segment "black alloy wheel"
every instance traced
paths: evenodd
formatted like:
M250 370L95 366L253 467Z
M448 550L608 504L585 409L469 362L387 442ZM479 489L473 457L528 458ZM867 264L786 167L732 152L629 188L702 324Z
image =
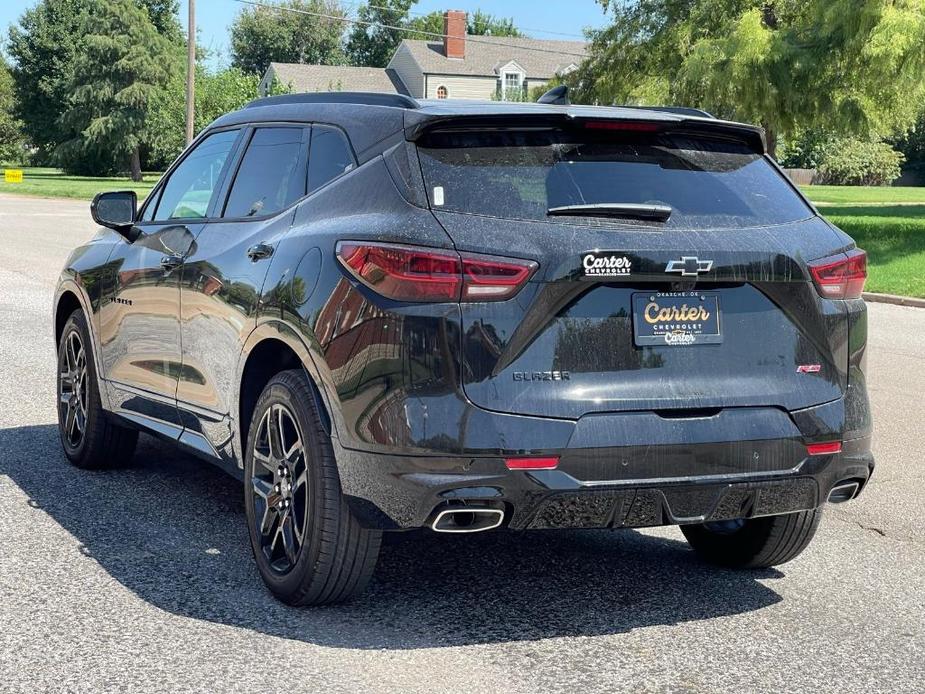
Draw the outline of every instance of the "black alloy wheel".
M276 573L285 574L294 567L304 542L310 497L306 453L301 432L294 415L285 404L275 403L268 408L260 422L253 444L254 469L251 478L251 487L261 550L270 568Z

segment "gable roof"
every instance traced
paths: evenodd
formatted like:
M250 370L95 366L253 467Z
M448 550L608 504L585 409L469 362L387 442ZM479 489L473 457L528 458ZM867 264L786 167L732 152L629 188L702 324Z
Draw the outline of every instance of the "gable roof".
M528 79L549 79L570 65L580 63L587 50L586 42L486 36L467 37L464 59L450 59L445 56L442 41L403 39L400 47L406 47L424 73L469 76L496 76L500 67L512 61L523 67Z
M283 85L290 85L293 92L311 92L344 91L394 93L407 94L400 80L392 70L366 67L316 65L273 62L269 68Z

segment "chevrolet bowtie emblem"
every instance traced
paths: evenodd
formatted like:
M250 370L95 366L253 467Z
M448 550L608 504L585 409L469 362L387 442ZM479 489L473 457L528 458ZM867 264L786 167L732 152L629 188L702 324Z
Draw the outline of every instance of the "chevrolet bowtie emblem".
M699 258L690 256L682 256L680 260L675 260L669 261L664 272L675 272L679 273L683 276L692 276L696 277L700 273L709 272L712 268L713 264L713 260L700 260Z

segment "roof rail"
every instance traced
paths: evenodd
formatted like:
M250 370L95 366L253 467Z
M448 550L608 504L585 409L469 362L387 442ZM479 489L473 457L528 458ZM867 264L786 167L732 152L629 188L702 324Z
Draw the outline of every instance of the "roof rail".
M619 105L620 108L628 108L641 110L667 112L681 115L710 118L715 120L715 116L704 110L691 107L673 106L655 106Z
M243 108L248 108L273 105L294 104L349 104L392 107L410 109L417 109L421 106L414 98L400 94L365 92L359 92L338 91L336 92L322 92L287 94L260 98L249 103Z

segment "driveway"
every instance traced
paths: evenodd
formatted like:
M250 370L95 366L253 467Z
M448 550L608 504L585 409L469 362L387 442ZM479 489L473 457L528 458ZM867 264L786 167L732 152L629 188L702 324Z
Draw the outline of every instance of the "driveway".
M463 538L416 532L387 540L375 580L363 598L346 606L296 610L274 601L262 587L249 553L241 487L218 470L143 436L134 468L89 474L67 466L57 440L54 404L54 349L50 319L53 284L69 250L95 232L84 203L0 195L0 691L271 692L280 691L537 692L681 691L686 692L872 691L919 692L925 688L925 437L925 309L871 304L868 380L876 421L877 472L861 500L827 510L816 540L801 557L777 570L739 573L708 567L697 561L676 528L613 532L488 533Z

